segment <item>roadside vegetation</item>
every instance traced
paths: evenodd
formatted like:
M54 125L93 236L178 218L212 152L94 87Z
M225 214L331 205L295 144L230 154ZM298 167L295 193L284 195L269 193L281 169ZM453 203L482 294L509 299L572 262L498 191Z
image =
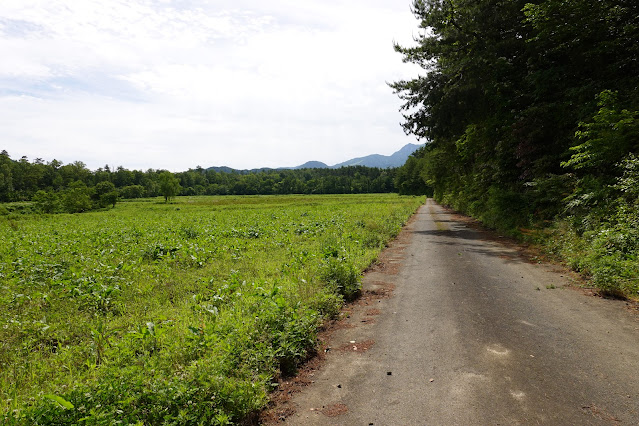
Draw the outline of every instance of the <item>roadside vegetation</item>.
M606 294L639 299L639 75L639 2L627 0L572 0L460 1L416 0L412 5L422 31L414 46L395 46L405 61L420 65L428 72L412 80L398 81L391 85L404 102L405 131L430 141L397 171L396 186L401 193L432 193L436 200L475 217L491 227L541 245L592 280Z
M422 202L424 198L376 195L317 196L179 197L168 203L162 198L121 202L114 209L78 214L13 214L0 216L0 358L0 417L2 424L176 424L235 424L263 407L277 377L294 373L297 365L313 353L318 326L337 313L343 301L358 294L361 274Z

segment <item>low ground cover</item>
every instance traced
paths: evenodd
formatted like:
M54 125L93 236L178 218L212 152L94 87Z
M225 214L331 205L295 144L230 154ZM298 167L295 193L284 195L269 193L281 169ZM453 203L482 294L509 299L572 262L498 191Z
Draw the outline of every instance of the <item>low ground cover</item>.
M0 221L0 349L0 416L6 424L226 424L239 421L262 406L276 376L290 373L314 348L316 330L323 320L335 314L343 300L357 294L360 275L424 199L387 195L235 197L183 197L168 205L154 199L121 203L113 210L79 214L5 216Z

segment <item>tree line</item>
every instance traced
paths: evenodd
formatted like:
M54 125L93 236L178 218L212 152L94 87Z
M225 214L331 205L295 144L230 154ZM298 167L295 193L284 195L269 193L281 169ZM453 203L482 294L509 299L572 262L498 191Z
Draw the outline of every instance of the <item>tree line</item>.
M638 241L639 124L639 2L632 0L414 0L412 6L421 31L413 46L394 46L405 61L420 65L426 72L413 79L394 82L391 86L403 101L404 131L429 141L426 146L414 154L398 173L403 176L397 187L407 190L431 191L438 200L470 214L497 228L513 230L535 224L567 222L571 233L587 245L593 243L602 229L612 230L618 241L609 241L589 262L605 262L614 251L624 261L636 260ZM608 276L622 276L625 272L607 265Z
M1 151L0 156L0 202L33 201L45 212L78 212L107 207L116 203L119 198L127 199L164 196L167 201L177 195L229 195L322 194L377 193L395 192L395 169L384 169L355 166L332 169L265 170L250 172L220 172L199 167L184 172L174 173L164 170L149 169L145 171L127 169L120 167L113 169L107 165L91 172L81 161L65 164L57 160L46 162L39 158L32 161L24 156L17 160L12 159L7 151Z

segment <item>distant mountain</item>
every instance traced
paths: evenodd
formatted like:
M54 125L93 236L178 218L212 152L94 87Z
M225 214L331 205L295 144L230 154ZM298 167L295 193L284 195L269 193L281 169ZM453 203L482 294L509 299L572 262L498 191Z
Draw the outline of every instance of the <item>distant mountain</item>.
M207 170L214 170L215 172L222 173L228 173L237 172L238 170L230 168L230 167L223 166L219 167L218 166L215 166L207 168Z
M374 154L363 157L356 158L331 166L329 166L322 162L316 161L309 161L297 167L283 167L278 169L293 169L316 168L330 168L334 169L342 167L355 166L361 166L381 168L389 168L400 167L405 163L409 156L423 145L419 145L410 143L406 145L396 152L389 156ZM230 173L234 172L239 173L247 173L274 170L269 168L263 168L248 170L238 170L227 167L211 167L207 170L214 170L218 172L223 172Z
M225 166L214 166L206 169L207 170L211 170L215 171L219 173L237 173L244 174L261 172L273 170L275 169L270 168L247 169L239 169L235 169Z
M294 169L315 168L329 168L329 166L322 162L318 161L309 161L299 166L291 168Z
M389 156L386 156L378 154L374 154L363 157L355 158L333 166L330 168L335 168L351 166L361 166L383 168L390 168L399 167L403 165L411 154L423 145L407 144L398 151Z

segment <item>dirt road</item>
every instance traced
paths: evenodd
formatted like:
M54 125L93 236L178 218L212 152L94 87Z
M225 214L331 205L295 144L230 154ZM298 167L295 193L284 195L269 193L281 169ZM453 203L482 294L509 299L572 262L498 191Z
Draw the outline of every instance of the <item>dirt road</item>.
M386 254L381 267L365 276L364 282L365 296L353 309L347 323L333 333L325 364L310 378L315 382L292 398L297 412L285 422L292 425L402 425L547 424L552 425L639 424L639 323L637 315L624 308L624 302L601 299L563 288L570 280L550 266L531 263L507 246L428 200L405 230L396 247Z

